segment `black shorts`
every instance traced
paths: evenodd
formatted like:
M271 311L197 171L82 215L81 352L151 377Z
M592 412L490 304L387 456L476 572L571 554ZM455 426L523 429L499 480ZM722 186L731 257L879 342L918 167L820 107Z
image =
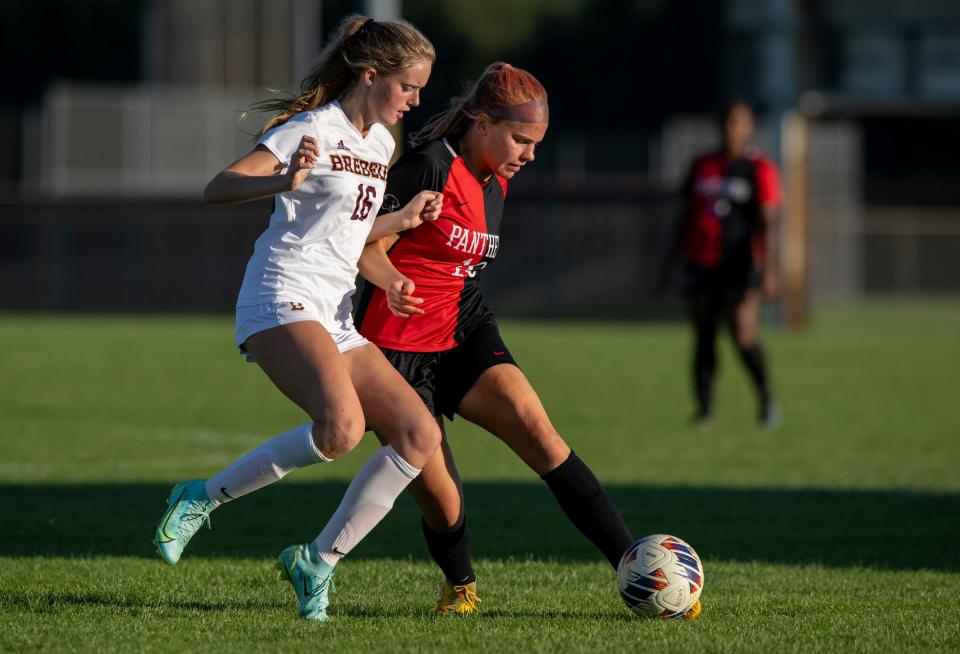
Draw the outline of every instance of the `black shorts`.
M414 352L386 349L381 349L391 363L417 392L435 417L443 415L452 420L463 398L485 370L495 365L507 363L517 365L515 360L502 340L496 321L491 319L482 322L468 334L465 340L452 349L438 352Z
M700 266L689 262L684 268L683 288L687 296L701 295L705 294L718 299L732 299L738 301L749 291L760 288L764 271L753 262L752 257L738 257L733 259L729 259L717 266L709 267Z

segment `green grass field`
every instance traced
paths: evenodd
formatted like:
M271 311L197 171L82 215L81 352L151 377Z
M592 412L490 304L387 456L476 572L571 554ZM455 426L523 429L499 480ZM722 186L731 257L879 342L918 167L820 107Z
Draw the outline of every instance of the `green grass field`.
M329 624L299 622L293 592L269 568L284 545L311 540L337 504L347 482L374 446L372 438L335 464L313 467L213 514L213 532L201 531L175 569L162 564L149 543L169 485L183 478L208 475L261 440L304 419L257 370L233 352L231 317L0 316L0 518L0 651L309 651L606 652L635 651L960 651L960 410L960 302L904 302L821 308L808 332L770 335L767 341L786 424L774 434L755 428L753 400L744 375L728 345L722 352L716 425L709 433L688 429L688 333L679 323L504 322L503 332L561 432L608 486L637 536L666 531L692 542L705 562L704 616L696 622L639 620L619 603L611 570L564 518L544 485L492 437L458 421L448 431L463 474L484 612L458 619L431 614L440 575L426 555L414 506L405 496L381 526L340 566Z

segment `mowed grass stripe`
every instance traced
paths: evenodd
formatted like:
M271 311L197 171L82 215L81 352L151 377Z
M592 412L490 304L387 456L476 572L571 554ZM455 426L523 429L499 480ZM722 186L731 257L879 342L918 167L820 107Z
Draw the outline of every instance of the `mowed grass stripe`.
M613 589L613 572L565 520L543 484L494 438L457 420L449 431L465 483L485 613L462 620L439 619L430 612L440 576L426 558L412 501L402 497L395 510L338 572L333 623L320 626L297 621L292 591L273 577L269 564L285 544L312 539L374 444L372 437L341 461L300 472L281 483L212 514L214 531L202 530L178 567L167 568L150 551L151 530L174 480L209 474L264 438L304 419L255 367L245 364L232 347L232 320L223 316L0 316L0 337L7 346L0 381L0 516L6 528L0 546L0 651L298 651L639 651L960 651L960 538L959 413L952 410L954 390L960 386L960 302L876 303L818 309L810 330L766 339L787 422L774 434L756 428L751 392L730 346L723 344L716 427L707 433L687 429L689 334L681 323L504 321L503 333L564 436L607 484L636 534L673 532L695 545L706 564L705 615L696 623L635 620L620 603Z
M294 617L292 591L276 579L263 560L189 560L174 569L135 558L6 560L0 611L10 619L0 641L7 651L60 648L68 650L151 651L201 648L205 651L293 651L317 646L326 651L443 651L452 647L462 651L631 651L664 648L674 651L813 651L949 650L959 642L955 599L960 580L930 571L911 574L852 568L840 574L824 567L706 562L709 576L706 612L699 622L641 620L633 617L611 592L612 570L601 564L562 565L536 561L478 561L487 606L482 614L460 618L438 617L431 612L437 576L430 564L405 560L351 561L338 574L331 623L308 624ZM27 580L58 571L41 590Z

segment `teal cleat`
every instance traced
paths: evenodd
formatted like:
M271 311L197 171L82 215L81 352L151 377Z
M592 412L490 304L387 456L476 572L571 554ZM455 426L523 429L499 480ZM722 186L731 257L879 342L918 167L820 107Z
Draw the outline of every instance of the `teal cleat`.
M299 615L305 619L323 621L328 619L326 611L329 604L328 592L335 589L333 582L334 566L328 564L318 557L311 556L307 545L292 545L283 550L275 567L280 573L280 578L291 582L300 604Z
M204 479L181 482L174 486L168 498L168 508L156 526L154 544L158 552L166 563L173 565L178 562L185 547L204 522L210 527L209 515L218 505L206 496Z

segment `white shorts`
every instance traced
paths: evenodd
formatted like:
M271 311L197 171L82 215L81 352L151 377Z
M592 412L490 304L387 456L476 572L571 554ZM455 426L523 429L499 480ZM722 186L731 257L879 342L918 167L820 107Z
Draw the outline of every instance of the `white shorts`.
M361 336L352 325L347 329L331 330L325 325L314 304L306 300L297 300L236 307L235 336L236 344L241 354L245 356L248 362L254 362L253 358L244 348L244 344L248 338L254 334L278 326L303 321L313 321L322 325L329 333L341 354L363 345L369 344L368 340Z

